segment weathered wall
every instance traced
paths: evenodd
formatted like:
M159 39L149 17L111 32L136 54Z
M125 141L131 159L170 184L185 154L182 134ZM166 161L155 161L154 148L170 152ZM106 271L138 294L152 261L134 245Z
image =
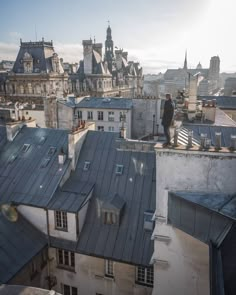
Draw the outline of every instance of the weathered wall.
M156 150L157 154L156 159L157 163L156 167L156 189L157 193L156 224L154 232L156 236L164 236L171 239L167 242L156 238L154 256L156 260L154 267L154 289L153 294L167 295L182 294L210 294L209 279L209 261L208 246L167 224L168 200L168 192L177 190L188 191L222 192L231 194L235 193L236 189L235 174L236 176L236 155L231 153L201 152L197 152L174 150L164 150L160 148Z
M159 99L132 99L133 103L132 124L132 138L137 139L144 136L148 135L153 134L153 115L155 115L154 130L155 135L157 132L157 124L161 127L160 108L161 104L161 100Z
M57 267L56 249L50 248L50 257L53 257L50 268L52 272L56 275L57 279L57 285L53 289L61 293L61 284L66 284L70 286L78 287L78 294L85 295L93 295L97 293L105 295L147 295L151 294L152 289L151 288L135 284L135 267L131 265L115 262L114 263L114 278L106 277L105 274L105 260L103 259L79 254L75 254L75 270L73 271L64 270Z
M47 264L42 261L42 251L47 251L47 248L46 248L39 253L27 264L17 273L17 275L12 278L8 283L14 285L19 285L30 286L48 289L48 283L46 279L47 275ZM36 272L32 275L31 268L32 270L31 264L34 263L36 268Z

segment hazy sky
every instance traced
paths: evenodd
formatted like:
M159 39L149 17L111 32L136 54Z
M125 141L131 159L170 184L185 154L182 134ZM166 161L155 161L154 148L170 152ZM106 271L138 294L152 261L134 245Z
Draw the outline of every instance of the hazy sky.
M77 62L82 58L82 40L96 37L97 42L104 42L106 35L107 21L110 20L113 40L116 47L129 51L129 60L139 61L144 69L144 73L156 73L163 72L168 68L177 68L183 66L185 52L187 48L188 58L188 66L194 69L200 60L203 67L209 67L210 56L219 55L221 62L221 71L236 71L236 51L235 22L236 0L109 0L4 0L0 0L0 60L5 59L15 60L20 44L20 37L24 41L30 41L40 40L43 36L46 41L53 40L55 50L64 61Z

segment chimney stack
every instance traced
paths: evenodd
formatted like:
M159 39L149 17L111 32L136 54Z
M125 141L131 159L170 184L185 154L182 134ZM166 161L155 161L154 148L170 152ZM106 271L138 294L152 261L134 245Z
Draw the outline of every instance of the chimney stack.
M221 132L215 132L215 150L220 150L221 148Z
M194 145L192 145L193 131L191 130L189 130L188 133L188 143L187 147L190 148Z
M236 135L231 135L230 139L231 137L230 149L231 151L235 151L236 149Z

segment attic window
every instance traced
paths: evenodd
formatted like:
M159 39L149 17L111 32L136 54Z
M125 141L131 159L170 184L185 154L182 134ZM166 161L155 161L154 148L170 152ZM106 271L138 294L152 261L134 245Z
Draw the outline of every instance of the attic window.
M110 224L108 225L115 224L117 223L117 217L115 213L111 212L104 212L104 224Z
M86 171L88 171L90 167L90 162L89 161L85 161L84 164L83 170Z
M124 166L122 165L116 164L116 172L114 172L118 175L122 175L123 174L123 170Z
M153 230L153 222L152 218L154 213L151 211L147 211L145 212L144 213L144 230L151 231Z
M40 166L40 168L44 168L47 167L48 163L50 162L50 158L44 158Z
M30 146L30 144L24 144L21 150L21 152L26 153L28 150Z
M52 157L56 151L56 147L50 147L48 153L46 154L50 157Z

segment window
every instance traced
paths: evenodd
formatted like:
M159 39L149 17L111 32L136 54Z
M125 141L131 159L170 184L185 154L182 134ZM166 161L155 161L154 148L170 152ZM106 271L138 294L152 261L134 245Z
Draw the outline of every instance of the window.
M55 225L56 229L61 230L67 230L67 213L62 211L56 211L55 214L55 218L56 220Z
M87 118L88 120L92 120L93 118L93 112L92 111L88 111L87 114Z
M110 111L109 113L108 111L108 121L114 121L114 112Z
M84 164L83 170L86 171L88 171L90 166L90 162L89 161L85 161Z
M105 260L105 275L109 277L114 277L113 265L113 261L111 260Z
M104 121L103 120L103 111L98 111L97 115L98 113L98 120Z
M77 289L76 287L72 287L68 285L62 284L62 291L63 295L77 295L78 293Z
M26 153L30 147L30 144L24 144L21 150L23 153Z
M116 214L112 212L104 212L104 224L116 224L117 221Z
M52 157L56 151L56 147L50 147L48 151L47 156Z
M123 170L124 166L122 165L117 164L116 167L116 171L114 172L118 175L122 175L123 174Z
M82 111L78 111L78 119L82 119Z
M145 267L140 266L136 267L136 283L147 285L149 286L153 286L153 267Z
M28 115L28 111L26 111L26 115Z
M114 132L114 126L109 126L108 129L108 131L113 132Z
M97 127L98 131L104 131L104 126L99 126Z
M74 252L66 251L68 250L57 249L57 262L58 266L63 267L74 270L75 266L75 256Z

